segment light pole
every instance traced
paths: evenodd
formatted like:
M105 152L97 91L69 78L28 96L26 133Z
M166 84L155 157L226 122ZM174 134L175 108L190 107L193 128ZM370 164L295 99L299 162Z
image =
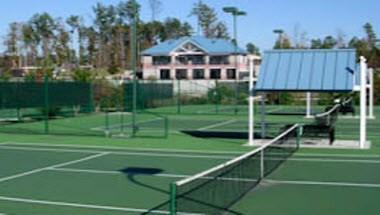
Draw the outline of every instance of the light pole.
M245 16L246 14L246 12L242 11L235 7L224 7L223 10L226 13L228 13L232 15L233 19L234 37L233 41L234 45L235 67L235 114L237 114L238 110L238 102L239 92L239 88L237 80L239 79L238 64L238 52L237 31L237 17L240 16Z
M273 33L278 34L280 49L284 48L282 47L283 43L283 38L284 30L280 29L277 29L273 30Z
M132 116L132 137L135 137L137 132L137 122L136 118L137 112L137 53L137 29L138 15L137 2L133 2L133 13L131 29L131 63L133 74L133 95Z

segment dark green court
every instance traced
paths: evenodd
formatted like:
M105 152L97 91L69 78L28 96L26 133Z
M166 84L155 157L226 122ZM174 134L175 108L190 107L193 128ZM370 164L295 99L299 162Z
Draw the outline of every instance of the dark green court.
M22 143L5 143L0 146L1 179L0 197L1 213L8 214L159 214L168 214L169 188L170 183L200 172L237 156L236 152L224 153L209 153L189 151L168 152L153 150L130 150L111 147L71 146ZM380 167L380 156L346 154L348 155L336 155L306 154L301 152L296 154L234 206L232 211L236 214L302 214L306 211L310 214L357 214L364 211L368 214L373 214L380 209L376 196L380 196L380 176L377 172Z

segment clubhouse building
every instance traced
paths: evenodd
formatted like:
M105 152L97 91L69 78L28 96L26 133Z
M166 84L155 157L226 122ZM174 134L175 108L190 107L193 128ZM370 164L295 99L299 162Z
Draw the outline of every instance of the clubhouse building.
M184 37L173 40L169 40L148 49L142 52L141 60L142 66L142 79L173 80L177 79L192 80L208 80L212 79L225 80L240 80L248 77L249 65L248 59L251 57L255 60L255 71L259 71L258 67L261 62L260 56L249 56L245 50L238 48L235 56L235 45L230 41L222 39L211 39L200 36L193 36L191 37Z

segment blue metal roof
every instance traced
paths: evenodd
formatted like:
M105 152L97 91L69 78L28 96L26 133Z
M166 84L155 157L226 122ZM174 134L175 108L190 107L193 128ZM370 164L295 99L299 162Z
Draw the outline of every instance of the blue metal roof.
M184 37L177 39L168 40L146 50L142 52L142 55L151 55L155 56L162 55L169 55L173 51L178 48L183 44L189 42L195 45L201 49L207 54L212 55L219 55L230 54L235 52L235 48L234 44L230 41L223 39L212 39L201 36L194 36L190 37ZM238 54L246 54L246 51L238 47Z
M282 91L325 92L349 92L354 90L354 75L358 74L356 60L356 49L340 49L338 50L273 50L265 52L256 87L256 91Z

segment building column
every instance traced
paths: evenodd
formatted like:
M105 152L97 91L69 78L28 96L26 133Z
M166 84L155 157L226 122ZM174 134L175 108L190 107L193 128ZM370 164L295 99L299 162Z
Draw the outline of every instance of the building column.
M210 79L210 75L211 77L210 72L210 68L205 68L204 73L205 71L205 79Z
M227 78L227 69L225 68L221 68L221 80L226 80Z
M175 73L176 73L175 69L176 61L176 57L177 56L173 55L172 54L171 59L170 66L171 64L170 73L170 78L174 80L175 79L176 79Z

